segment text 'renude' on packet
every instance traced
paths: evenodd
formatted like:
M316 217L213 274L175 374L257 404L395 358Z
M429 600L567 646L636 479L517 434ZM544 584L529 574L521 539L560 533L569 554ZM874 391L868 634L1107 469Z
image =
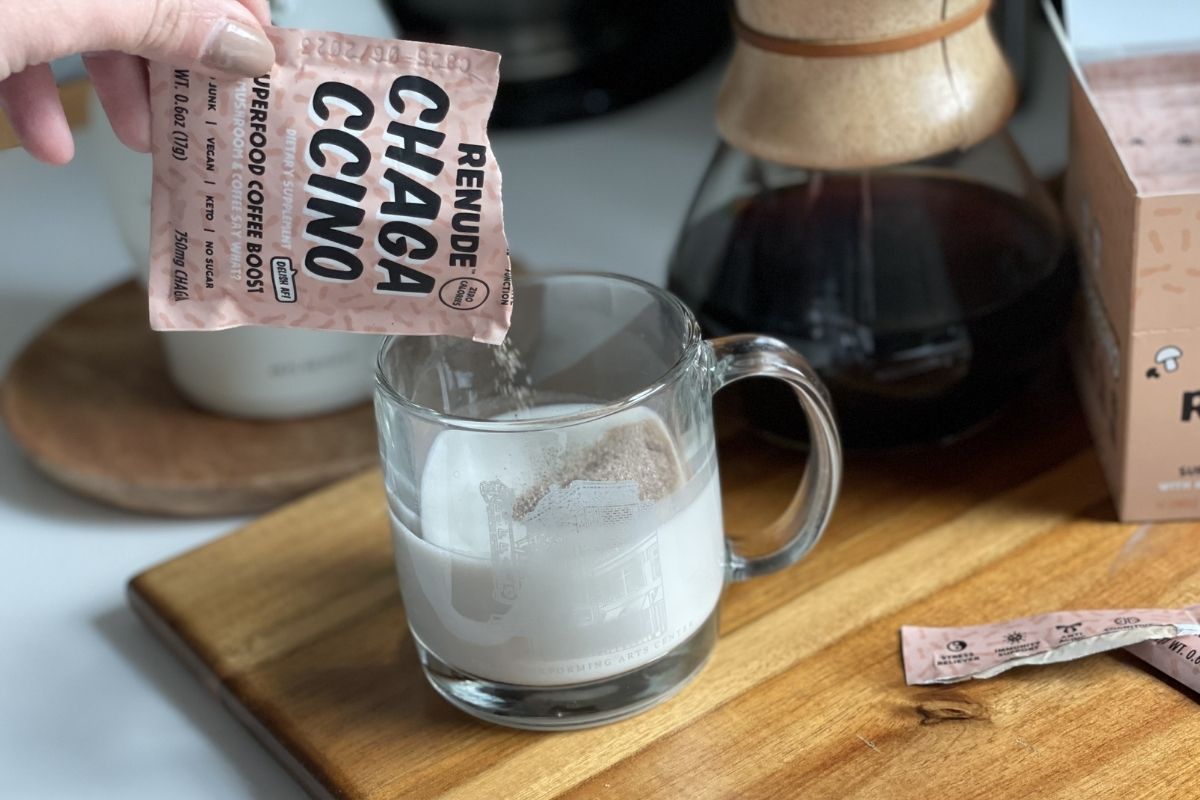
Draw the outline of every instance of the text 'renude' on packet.
M190 70L150 65L154 175L149 293L151 327L160 330L218 330L247 324L385 334L450 335L495 344L504 340L511 316L513 293L501 198L501 175L488 139L487 126L498 84L499 54L475 49L270 27L277 60L270 73L251 80L222 80Z

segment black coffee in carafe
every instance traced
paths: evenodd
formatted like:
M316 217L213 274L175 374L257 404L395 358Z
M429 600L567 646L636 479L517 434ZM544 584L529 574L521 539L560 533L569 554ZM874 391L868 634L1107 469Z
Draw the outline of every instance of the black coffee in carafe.
M709 336L757 330L779 337L804 353L825 381L832 395L844 442L853 447L879 447L945 439L971 428L994 413L1023 383L1026 376L1054 350L1074 283L1055 220L1021 197L974 180L930 170L815 175L802 184L765 189L694 217L684 232L673 261L669 286L693 308ZM764 381L742 387L745 409L754 425L792 440L804 436L792 396Z

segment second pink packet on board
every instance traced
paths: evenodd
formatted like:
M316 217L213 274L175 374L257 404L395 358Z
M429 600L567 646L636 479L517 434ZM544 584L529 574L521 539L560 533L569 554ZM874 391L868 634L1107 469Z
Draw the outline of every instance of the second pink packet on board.
M150 322L158 330L217 330L246 324L394 334L445 334L496 344L506 336L514 300L501 202L501 176L488 140L487 125L498 84L499 55L475 49L274 28L267 30L277 52L272 72L253 80L223 81L194 71L151 65L153 168Z
M1200 625L1187 609L1123 609L1054 612L1002 622L962 627L932 627L902 626L901 641L906 681L909 685L950 683L992 677L1017 666L1056 663L1154 640L1200 634Z
M1127 651L1196 692L1200 692L1200 635L1193 634L1143 642L1129 647ZM1200 606L1191 606L1186 610L1194 616L1200 613Z

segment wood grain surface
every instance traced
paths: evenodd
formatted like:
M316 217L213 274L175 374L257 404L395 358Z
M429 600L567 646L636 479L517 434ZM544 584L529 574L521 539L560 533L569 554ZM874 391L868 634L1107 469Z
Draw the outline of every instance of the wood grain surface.
M190 516L235 514L262 511L367 468L378 460L372 409L368 402L340 412L294 421L244 421L217 416L192 407L169 381L159 339L148 327L145 293L132 281L105 292L67 313L35 338L14 361L0 386L0 412L15 441L45 473L73 490L114 505L139 511Z
M451 708L424 684L397 595L381 482L373 471L288 506L230 536L136 577L129 586L132 605L316 798L762 797L848 798L1157 798L1182 796L1200 771L1190 752L1200 727L1196 697L1119 652L1052 666L1019 669L994 679L944 687L905 687L897 640L900 624L955 625L998 620L1054 609L1185 605L1200 600L1200 528L1193 524L1118 525L1074 403L1058 382L1041 386L987 431L947 449L850 457L843 494L829 532L807 560L781 574L730 587L722 601L721 638L709 666L676 699L629 721L583 732L543 734L489 727ZM785 503L803 466L800 456L725 426L721 449L726 521L741 529L764 523Z

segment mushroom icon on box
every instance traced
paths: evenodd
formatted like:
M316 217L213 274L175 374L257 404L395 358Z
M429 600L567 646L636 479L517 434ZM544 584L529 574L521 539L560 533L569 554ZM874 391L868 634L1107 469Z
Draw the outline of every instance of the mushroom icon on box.
M1182 351L1178 346L1169 345L1161 348L1155 353L1155 363L1168 373L1172 373L1178 370L1180 361L1183 355Z

